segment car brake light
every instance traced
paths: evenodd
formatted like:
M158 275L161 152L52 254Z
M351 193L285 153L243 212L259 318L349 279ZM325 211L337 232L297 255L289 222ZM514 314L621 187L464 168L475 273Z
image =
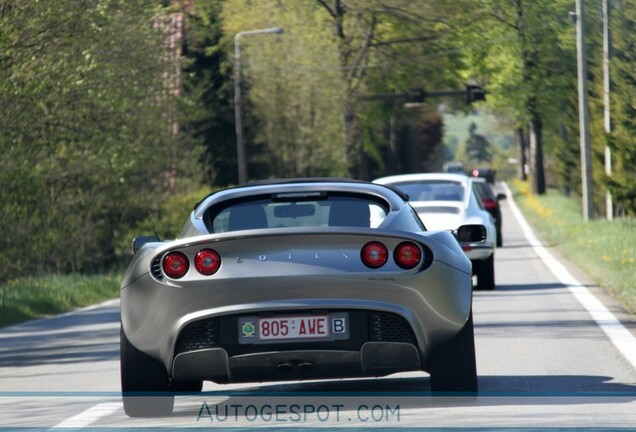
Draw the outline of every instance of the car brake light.
M173 279L178 279L184 276L187 272L189 268L189 262L187 257L183 253L179 252L170 252L164 256L162 263L162 267L165 274L169 277Z
M394 252L394 258L398 266L404 269L409 269L413 268L418 265L421 259L421 252L419 247L415 243L409 242L404 242L399 244L396 248Z
M388 258L388 251L386 247L381 243L377 242L369 242L362 248L361 253L361 257L363 262L367 267L374 268L378 268L384 265Z
M495 200L488 198L486 198L482 200L482 202L485 208L489 210L492 210L497 208L497 203Z
M208 276L213 274L217 272L220 267L221 261L219 254L215 251L211 249L204 249L199 251L195 257L195 267L198 272L203 275Z

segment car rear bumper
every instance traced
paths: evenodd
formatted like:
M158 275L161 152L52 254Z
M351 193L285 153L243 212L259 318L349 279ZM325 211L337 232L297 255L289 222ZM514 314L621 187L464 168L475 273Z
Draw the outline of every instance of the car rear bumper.
M452 337L463 327L471 311L472 301L471 275L439 262L435 262L422 274L417 274L404 281L387 276L383 277L333 275L322 278L298 279L291 287L288 277L273 277L259 279L257 284L250 279L194 284L186 288L159 283L149 274L143 275L132 284L121 290L121 309L123 329L130 342L143 352L163 362L169 374L177 376L182 380L189 376L185 365L211 357L219 359L221 365L227 364L223 373L208 371L203 375L213 375L219 378L250 380L255 377L241 365L245 364L261 372L268 371L287 360L294 361L305 360L316 365L327 365L331 362L343 363L342 368L316 367L314 374L329 376L350 376L379 375L377 365L368 357L377 342L402 343L401 339L389 339L361 336L346 343L266 346L251 347L238 344L236 317L251 315L270 314L289 315L319 311L354 313L386 313L401 318L414 337L406 342L418 352L418 367L414 360L400 361L386 367L392 371L417 369L426 363L429 351ZM180 348L181 339L187 329L196 324L216 319L223 323L218 331L225 339L199 347L195 345L185 350ZM290 352L315 352L316 354L287 358ZM360 320L368 329L372 327L370 314ZM257 368L260 361L268 364L264 371ZM384 356L385 348L376 348ZM286 353L279 356L272 354L280 351ZM257 380L267 379L266 375Z
M476 261L485 260L489 258L494 253L494 249L493 245L487 244L472 244L467 247L464 250L468 258L472 261Z
M177 381L190 381L209 380L221 383L232 382L275 381L367 376L380 376L403 371L420 370L422 366L418 350L414 345L406 343L384 342L366 342L359 351L316 350L294 351L274 351L233 356L229 356L227 351L222 348L214 348L179 354L173 359L172 376Z

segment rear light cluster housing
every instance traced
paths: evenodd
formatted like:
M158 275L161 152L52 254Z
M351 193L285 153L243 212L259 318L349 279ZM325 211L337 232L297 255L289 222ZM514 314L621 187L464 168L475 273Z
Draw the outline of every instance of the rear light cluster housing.
M172 251L165 254L161 261L161 266L164 274L172 279L179 279L185 276L189 270L190 266L190 262L188 258L184 253L177 251ZM212 249L205 248L199 251L194 258L194 267L198 273L205 276L209 276L215 274L219 270L221 263L220 255Z
M412 269L421 264L426 268L432 261L432 252L425 246L420 247L416 243L409 241L404 241L396 246L392 254L394 262L402 269ZM366 243L361 250L361 258L363 263L368 267L374 269L378 269L388 262L390 254L388 248L380 242L376 241Z
M497 201L491 198L485 198L481 200L484 206L487 210L491 210L496 209L497 205Z
M432 252L425 246L418 246L415 242L405 241L398 244L392 252L393 261L402 269L413 269L422 263L422 267L428 267L432 261ZM185 276L190 268L190 261L186 255L179 251L170 251L161 258L161 268L166 276L172 279L179 279ZM373 269L382 268L389 260L390 254L388 248L382 243L378 241L370 241L361 248L361 259L366 266ZM194 268L200 275L210 276L216 273L221 265L221 256L212 249L207 248L199 251L194 258Z

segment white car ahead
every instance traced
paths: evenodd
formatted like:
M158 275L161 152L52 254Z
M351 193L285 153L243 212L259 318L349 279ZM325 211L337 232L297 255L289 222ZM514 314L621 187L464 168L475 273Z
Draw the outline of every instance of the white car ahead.
M485 209L474 188L472 178L465 175L445 173L424 173L420 174L408 174L385 177L374 180L374 183L387 185L397 188L409 196L409 201L428 230L456 230L459 226L469 224L477 224L484 225L487 230L487 239L482 243L462 243L462 247L473 265L473 273L477 278L476 289L491 290L495 288L494 265L494 254L497 234L495 223L490 213Z

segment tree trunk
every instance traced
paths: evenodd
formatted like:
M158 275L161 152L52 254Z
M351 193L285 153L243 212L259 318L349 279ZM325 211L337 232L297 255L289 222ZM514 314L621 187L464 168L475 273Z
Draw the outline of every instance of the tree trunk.
M526 153L527 145L526 141L525 132L523 128L517 128L515 131L515 137L517 144L517 157L518 161L517 170L517 175L519 180L526 181L527 177L526 169L527 163Z
M533 194L541 195L545 194L545 177L543 160L542 139L542 123L541 119L534 115L529 125L530 131L530 154L531 162L530 167L531 189Z
M387 170L389 174L400 174L400 167L398 149L398 140L397 119L395 113L395 106L390 118L389 126L389 158L387 166Z
M360 169L360 148L357 130L357 122L355 106L352 95L348 95L345 99L343 113L343 126L345 153L345 160L348 172L348 176L351 178L358 178Z

